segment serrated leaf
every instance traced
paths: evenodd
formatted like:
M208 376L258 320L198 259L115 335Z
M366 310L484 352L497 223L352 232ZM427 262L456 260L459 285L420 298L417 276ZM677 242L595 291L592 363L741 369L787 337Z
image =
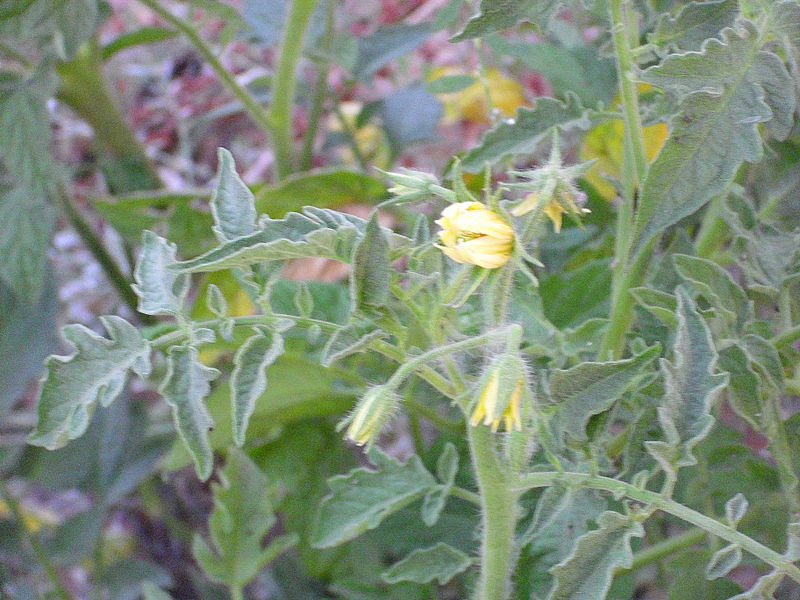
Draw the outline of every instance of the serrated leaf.
M757 431L762 431L762 413L763 409L761 383L758 375L753 369L747 355L739 345L731 345L719 351L719 368L729 373L729 382L727 390L727 399L732 409Z
M400 463L374 446L366 454L378 470L360 468L333 478L328 481L331 492L321 503L312 538L312 546L319 548L332 547L354 538L366 531L377 527L383 519L421 497L437 482L423 466L418 456L414 455L405 463Z
M585 429L590 416L606 411L628 389L646 375L646 369L660 353L661 349L660 345L655 345L632 358L623 360L606 362L585 362L566 370L554 370L550 378L550 398L555 407L552 423L553 431L564 432L576 439L584 442L587 438Z
M217 285L212 283L207 287L206 301L206 305L210 312L218 318L224 317L227 313L227 301L223 293Z
M354 248L366 231L367 221L355 216L325 209L305 207L302 213L290 213L283 219L274 220L267 218L262 221L260 231L225 243L219 247L192 260L177 263L173 266L179 273L206 272L248 266L262 262L305 257L325 257L347 262L352 259ZM392 233L389 237L393 255L399 255L411 247L411 239Z
M171 268L176 262L177 246L151 231L144 231L142 237L142 249L134 273L136 283L132 286L139 299L138 310L144 314L153 315L176 315L182 313L184 300L188 289L188 278Z
M423 584L436 580L440 586L448 583L453 577L469 568L473 564L473 560L463 552L443 543L439 543L434 546L428 548L416 550L383 572L381 576L384 581L391 584L407 581Z
M296 541L294 536L275 539L267 548L262 548L262 539L277 521L269 499L270 493L267 478L249 458L239 450L231 449L225 467L220 474L221 484L213 484L215 507L209 519L210 546L199 534L195 534L192 546L193 554L207 574L215 581L239 590L257 575L264 566Z
M255 408L257 399L263 394L267 387L267 379L266 368L273 363L283 352L283 338L276 333L264 332L259 332L243 343L237 351L234 357L234 367L230 381L232 412L233 434L234 443L240 447L244 444L245 436L249 420Z
M159 391L171 407L175 426L186 448L192 456L198 476L205 481L211 475L213 464L213 454L208 435L214 424L205 404L205 399L210 390L210 382L220 374L218 370L207 366L200 362L197 349L189 346L174 346L169 349L167 360L167 372L164 380L159 387Z
M725 510L726 520L730 526L735 528L746 512L750 504L742 493L738 493L728 500L725 505Z
M320 364L327 367L352 354L365 351L372 341L386 336L385 332L377 328L375 324L369 321L353 321L335 332L324 346Z
M106 407L117 398L125 386L128 370L132 370L138 375L144 377L150 372L150 347L147 341L142 339L137 329L121 318L114 316L105 316L100 319L111 339L101 337L82 325L69 325L62 330L62 337L76 348L76 352L68 356L51 356L47 362L47 374L43 383L38 406L38 421L36 427L29 437L27 442L53 450L84 434L97 402Z
M675 315L675 311L677 306L677 301L674 295L653 288L645 287L637 287L629 290L630 293L641 307L649 312L657 318L666 326L673 329L677 326L677 319Z
M715 552L706 568L706 575L708 579L713 580L724 576L739 564L742 558L741 548L737 544L732 544Z
M222 243L254 233L257 229L256 224L257 216L255 205L254 195L241 179L236 171L234 160L229 151L223 148L218 148L218 158L217 183L210 202L211 211L215 222L213 229L218 240Z
M481 0L478 14L470 18L463 31L451 38L451 42L458 42L500 31L514 26L521 22L528 22L536 24L542 29L546 29L552 19L563 5L562 0Z
M314 300L307 282L303 281L298 282L297 289L294 298L294 305L300 316L309 317L314 309Z
M577 129L588 130L592 125L588 112L581 104L577 96L571 93L566 93L564 102L551 98L544 97L538 98L533 108L519 107L514 118L500 122L487 132L477 146L465 154L462 160L463 171L472 172L482 171L486 163L494 164L516 155L529 155L535 151L543 140L550 140L553 129L557 127L562 131Z
M771 7L772 11L771 18L771 23L774 29L780 34L785 36L788 40L796 49L800 49L800 5L794 0L782 0L773 3Z
M566 559L551 569L556 578L556 583L547 600L574 600L578 598L604 598L611 584L616 567L631 568L633 559L630 543L631 537L641 537L645 534L641 524L628 517L612 511L606 511L599 516L597 521L600 528L586 534L579 539L572 554Z
M679 114L673 119L670 136L652 165L643 184L640 207L637 212L634 235L633 256L658 232L697 210L729 184L742 161L757 162L764 155L757 124L764 122L776 138L786 137L792 127L795 98L793 83L783 64L775 54L759 49L759 37L752 24L745 22L737 29L724 29L720 39L707 40L701 51L669 56L661 64L646 70L641 76L645 81L684 96Z
M653 32L647 36L648 42L659 46L661 51L666 52L674 50L689 51L699 51L705 40L717 36L724 28L733 26L739 11L738 0L711 0L704 2L691 2L682 7L674 17L666 13L661 16Z
M423 24L409 25L403 24L378 28L372 35L358 39L358 54L353 74L360 79L366 79L386 65L392 60L412 51L422 44L431 34L430 24Z
M692 447L707 434L714 421L710 413L710 405L717 393L727 382L727 375L713 374L717 356L707 325L696 309L691 299L683 289L677 288L678 299L677 314L678 321L673 362L661 358L660 365L665 385L665 394L658 409L658 416L668 444L678 452L677 465L684 466L694 465L696 461L692 454Z
M678 273L715 307L719 313L723 314L728 324L738 332L742 331L747 323L753 319L753 306L743 289L737 284L726 270L710 260L682 254L675 254L672 258Z
M353 265L353 271L351 277L351 299L355 307L361 307L365 305L380 306L386 303L390 295L391 270L389 258L389 243L385 234L378 221L378 214L376 210L367 225L364 235L355 249L352 261Z

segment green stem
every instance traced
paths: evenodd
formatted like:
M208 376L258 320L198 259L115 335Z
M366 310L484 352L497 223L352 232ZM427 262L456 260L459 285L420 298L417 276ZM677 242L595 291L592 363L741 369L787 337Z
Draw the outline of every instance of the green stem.
M351 126L338 104L334 107L334 111L339 121L349 147L352 152L362 171L366 173L369 169L369 163L359 147L356 137L356 133Z
M769 440L769 449L776 462L782 490L793 516L794 521L800 519L800 498L798 494L798 478L793 465L793 453L787 437L781 413L780 394L771 394L763 406L762 417L765 423L765 433Z
M624 348L624 337L632 321L632 299L627 290L639 284L650 255L648 251L641 252L633 266L628 264L635 218L634 206L637 188L646 177L648 165L638 99L638 90L633 78L634 62L630 47L631 30L634 24L629 18L628 0L609 0L609 15L614 43L625 134L624 139L622 174L623 192L617 218L615 249L615 265L612 283L612 295L611 322L600 349L600 357L610 356L617 358L622 355Z
M482 538L480 556L480 574L474 598L478 600L505 600L510 596L512 574L516 551L514 537L518 516L518 493L511 488L507 477L498 459L493 435L487 426L468 427L468 437L473 464L480 494L482 522L481 534Z
M559 482L611 492L617 496L624 496L651 506L696 526L732 544L736 544L744 550L780 571L796 582L800 583L800 569L781 554L761 544L755 540L725 524L681 504L656 492L639 488L626 482L605 477L574 472L539 472L526 475L520 478L520 490L542 487L549 487Z
M58 187L58 198L65 214L72 225L94 257L103 269L106 275L123 300L132 310L138 314L138 299L131 286L131 282L108 252L95 232L82 215L64 185L60 183ZM156 320L147 315L139 314L141 321L146 324L153 324Z
M225 87L240 101L253 120L268 134L272 134L273 126L265 110L246 88L240 85L229 71L218 59L214 53L200 36L192 25L175 16L160 5L157 0L138 0L181 32L204 58Z
M271 107L269 117L272 129L277 179L280 181L293 172L292 142L293 138L292 108L296 85L295 72L317 0L292 0L285 27L281 50L274 78Z
M712 199L703 217L700 229L695 241L698 256L704 258L710 258L718 248L722 245L727 226L721 216L725 194L720 194Z
M473 504L480 507L481 505L481 496L474 492L459 487L453 486L450 490L449 494L452 496Z
M319 124L322 114L325 99L328 93L327 80L330 68L330 62L328 58L332 47L334 34L334 11L335 3L329 2L327 6L325 33L321 41L321 51L322 55L317 65L318 69L317 77L314 86L314 92L309 113L309 121L301 153L299 169L303 171L309 170L312 165L314 150L314 144L317 136Z
M706 536L706 532L702 529L698 528L692 528L678 535L670 537L639 552L634 555L632 565L630 569L617 569L616 574L623 573L636 570L651 563L656 562L679 551L690 547L704 540Z
M115 169L107 174L114 192L128 192L138 189L155 189L163 187L159 175L129 126L107 88L102 72L102 64L99 50L93 40L82 46L73 61L60 63L57 68L61 83L56 97L71 108L90 125L101 147L112 155L117 164Z
M54 564L39 543L38 538L32 534L25 536L36 558L42 567L45 573L55 589L55 595L62 600L73 600L73 597L62 580ZM0 478L0 495L22 528L25 529L25 523L23 515L17 500L8 490L5 483Z
M231 587L231 599L234 600L243 600L244 598L243 591L241 587Z

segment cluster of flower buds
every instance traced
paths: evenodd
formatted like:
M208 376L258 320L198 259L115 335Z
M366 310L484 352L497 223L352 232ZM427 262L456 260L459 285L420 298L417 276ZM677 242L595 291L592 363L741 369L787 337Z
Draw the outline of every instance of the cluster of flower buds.
M437 177L430 173L403 168L399 168L399 172L391 172L381 171L381 173L395 184L387 190L393 195L396 203L412 202L432 197L439 197L451 202L457 202L457 197L455 192L441 186Z

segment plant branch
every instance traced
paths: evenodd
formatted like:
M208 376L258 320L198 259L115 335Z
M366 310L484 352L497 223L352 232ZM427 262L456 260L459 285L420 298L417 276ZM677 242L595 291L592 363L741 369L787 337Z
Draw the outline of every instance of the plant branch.
M274 79L271 108L268 115L272 130L275 159L276 178L280 181L293 172L292 142L293 138L292 108L296 84L295 71L300 58L316 0L293 0L290 5L289 14L286 21L283 40Z
M703 529L694 527L687 530L678 535L673 536L634 554L632 565L630 569L618 568L614 574L619 574L636 570L651 563L656 562L679 551L690 547L704 540L707 534Z
M713 535L738 546L786 575L796 582L800 583L800 569L781 554L761 544L755 540L723 523L679 503L656 492L639 488L629 483L606 477L574 472L539 472L525 475L520 478L520 489L529 489L551 486L558 482L611 492L644 503L694 525Z

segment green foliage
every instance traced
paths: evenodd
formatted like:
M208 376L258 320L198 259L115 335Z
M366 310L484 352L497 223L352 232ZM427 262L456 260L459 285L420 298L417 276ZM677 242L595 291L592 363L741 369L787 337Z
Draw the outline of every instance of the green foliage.
M396 583L402 581L411 581L417 583L427 583L436 580L440 585L444 585L451 580L454 576L470 567L473 561L468 555L443 543L439 543L433 547L415 551L396 563L382 574L382 578L388 583Z
M648 42L655 45L663 52L676 51L699 51L706 40L716 37L724 28L733 26L738 15L738 2L734 0L712 0L700 2L694 1L683 6L675 16L665 13L660 16L654 31L647 36Z
M480 7L480 12L469 20L464 29L450 41L460 41L483 36L515 26L520 22L530 22L545 28L556 13L563 5L562 0L525 0L521 1L509 0L481 0Z
M296 538L291 535L274 538L266 548L262 548L262 539L275 523L275 516L271 505L267 479L247 456L236 450L230 449L225 468L220 472L221 484L214 485L215 508L209 519L209 531L212 547L199 535L195 535L192 547L193 554L207 574L215 581L226 585L233 590L239 590L257 575L260 570L280 554L296 543Z

